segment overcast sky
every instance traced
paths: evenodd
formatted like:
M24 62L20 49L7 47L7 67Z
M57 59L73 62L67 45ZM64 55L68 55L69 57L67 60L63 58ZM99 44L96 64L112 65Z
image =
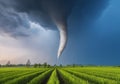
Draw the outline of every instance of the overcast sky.
M86 64L109 65L119 65L120 63L119 61L120 57L120 9L120 0L57 0L56 2L53 0L50 3L49 0L0 0L0 64L6 64L10 59L11 63L26 63L27 60L30 59L32 63L42 63L47 62L51 64L59 63L66 64L74 64L72 63L81 64ZM67 21L68 25L68 42L66 47L58 61L57 57L57 52L59 44L59 32L53 19L55 19L59 25L60 22L61 24L61 16L63 20Z

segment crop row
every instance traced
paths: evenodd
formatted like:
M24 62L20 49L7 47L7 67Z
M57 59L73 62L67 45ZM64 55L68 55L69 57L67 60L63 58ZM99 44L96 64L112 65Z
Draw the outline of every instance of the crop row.
M118 84L116 81L104 78L98 77L93 75L89 75L84 73L77 72L75 71L67 70L67 72L68 72L75 75L76 76L82 79L87 80L95 84Z
M56 68L52 73L52 74L49 79L47 83L48 84L60 84L60 82L58 76Z
M39 74L43 72L47 70L45 69L41 70L43 69L40 70L30 70L26 71L26 70L24 71L20 71L16 72L15 70L14 74L12 71L12 73L1 76L0 77L1 77L0 82L0 84L18 84L19 80L20 81L22 82L22 78L24 82L26 80L27 81L29 80L25 78L29 78L32 77L32 76L36 77L37 75L41 75ZM31 77L29 77L29 76L30 76ZM15 83L15 81L16 81L16 82Z
M88 84L90 83L86 80L84 80L75 76L75 75L68 73L68 72L61 69L59 69L58 72L60 76L60 77L63 81L64 84Z
M85 74L84 73L86 74L95 76L100 77L106 79L118 81L120 81L120 74L110 73L109 71L107 72L102 70L102 71L95 70L97 71L93 70L86 70L74 69L70 69L68 70L81 73ZM66 70L67 70L67 69L66 68Z
M28 68L28 69L17 69L16 71L15 69L12 69L9 71L9 70L5 70L5 72L3 70L0 70L0 84L120 84L120 80L119 79L120 79L120 75L116 73L120 73L118 72L120 69L117 69L117 71L115 71L115 69L112 69L110 70L108 68L106 70L103 70L101 68L56 68L54 69L54 68L37 68L35 69L33 68L33 69L32 68L30 69ZM112 70L114 71L112 72ZM110 73L111 71L112 73ZM107 72L108 69L108 72Z

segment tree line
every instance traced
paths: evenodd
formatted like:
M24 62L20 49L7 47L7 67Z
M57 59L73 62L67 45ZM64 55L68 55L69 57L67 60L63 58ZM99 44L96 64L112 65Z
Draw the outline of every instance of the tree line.
M76 64L64 65L61 64L59 65L54 64L56 65L51 65L46 62L42 63L44 64L39 63L31 64L31 60L30 62L29 58L25 64L11 64L11 62L9 60L5 65L1 65L0 63L0 67L29 67L40 68L44 68L57 67L79 67L77 66L81 67L85 67L84 66L80 64Z

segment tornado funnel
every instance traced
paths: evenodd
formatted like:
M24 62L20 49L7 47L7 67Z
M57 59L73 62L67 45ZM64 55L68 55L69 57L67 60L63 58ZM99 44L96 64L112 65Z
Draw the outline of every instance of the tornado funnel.
M56 25L59 31L60 36L60 40L59 45L57 57L59 58L63 51L66 45L67 41L67 22L68 18L72 11L72 7L73 8L76 1L77 0L17 0L19 3L20 4L16 7L20 9L18 10L24 12L24 11L31 15L33 17L37 16L36 18L32 18L32 20L36 19L34 20L39 21L40 24L46 27L55 27L55 25ZM40 19L37 19L38 17L39 14ZM21 5L23 5L23 8L21 8Z
M59 30L59 36L60 38L58 51L57 58L59 58L63 51L66 45L67 41L67 25L65 24L56 24Z

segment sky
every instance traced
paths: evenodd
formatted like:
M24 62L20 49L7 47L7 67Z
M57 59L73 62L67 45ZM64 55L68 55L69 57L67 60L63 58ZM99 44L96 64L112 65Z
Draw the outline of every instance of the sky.
M56 64L84 64L107 65L119 65L120 63L119 61L120 57L120 9L120 0L52 0L50 3L49 0L10 0L12 1L6 0L1 0L0 3L0 64L5 64L9 61L14 64L21 64L26 63L28 59L30 60L32 64L37 63L42 63L46 62L53 65ZM67 29L68 37L67 44L62 54L58 60L57 58L57 54L59 46L59 31L57 27L58 24L62 25L66 24L67 22Z

